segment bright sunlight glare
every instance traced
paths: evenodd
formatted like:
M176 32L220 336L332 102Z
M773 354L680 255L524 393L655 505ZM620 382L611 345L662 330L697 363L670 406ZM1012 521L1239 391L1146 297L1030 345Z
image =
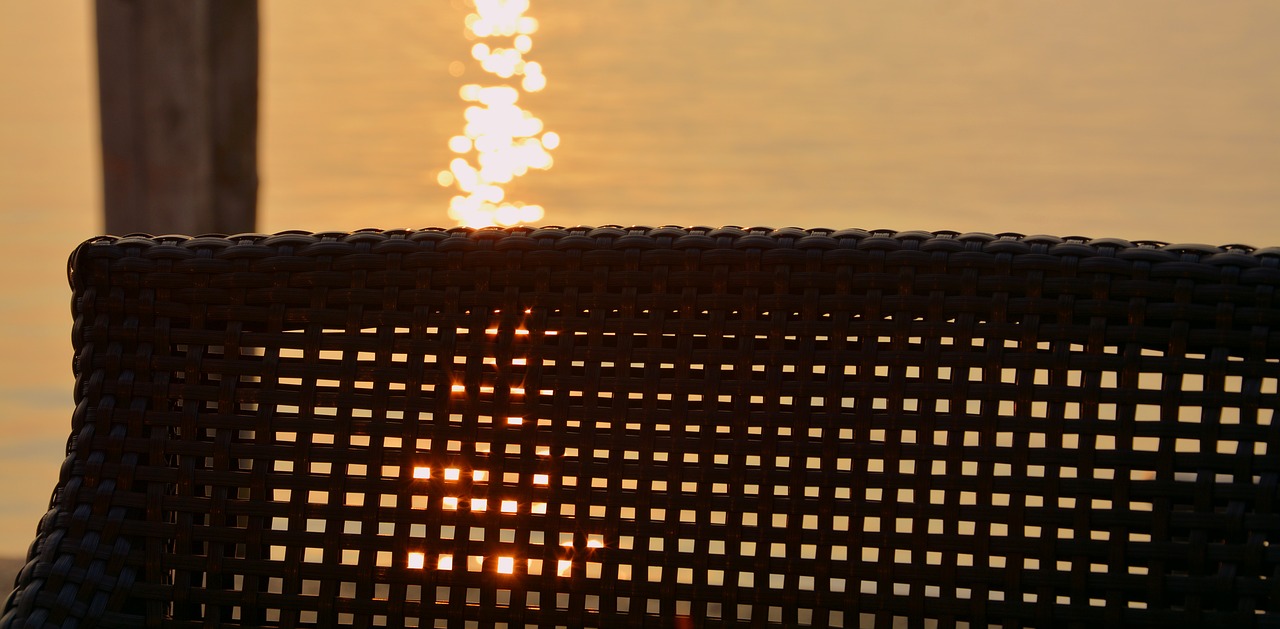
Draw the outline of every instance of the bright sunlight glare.
M537 20L524 14L529 10L529 0L474 0L475 12L466 16L465 25L471 35L478 38L501 39L492 43L479 41L472 46L471 56L485 73L504 80L519 78L518 87L505 84L483 86L470 82L460 89L459 95L468 105L463 113L466 123L462 134L451 137L448 142L449 149L458 155L435 177L439 185L456 189L459 193L450 200L449 216L461 225L477 227L537 222L543 218L545 211L540 205L518 203L507 199L503 186L532 170L548 170L554 163L549 152L560 145L561 139L557 133L544 130L542 121L518 105L521 92L530 93L543 90L548 82L540 64L524 57L535 47L531 36L539 29Z

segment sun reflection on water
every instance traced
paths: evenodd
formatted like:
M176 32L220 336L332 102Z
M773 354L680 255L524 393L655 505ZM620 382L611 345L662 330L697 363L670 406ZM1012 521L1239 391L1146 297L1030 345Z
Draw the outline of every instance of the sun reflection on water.
M532 169L547 170L554 164L550 152L560 145L560 135L544 129L543 121L518 105L521 91L531 93L543 90L548 82L540 64L525 57L533 47L532 35L538 30L538 20L526 15L530 0L474 0L475 11L467 16L465 22L470 38L500 39L496 43L476 42L470 53L484 72L505 81L519 79L518 86L504 83L496 85L465 84L459 94L468 105L464 112L466 123L462 134L449 138L449 149L460 155L452 160L448 169L438 172L437 181L443 187L454 187L460 192L450 200L449 217L467 226L510 225L541 220L545 211L540 205L528 205L507 200L503 186Z

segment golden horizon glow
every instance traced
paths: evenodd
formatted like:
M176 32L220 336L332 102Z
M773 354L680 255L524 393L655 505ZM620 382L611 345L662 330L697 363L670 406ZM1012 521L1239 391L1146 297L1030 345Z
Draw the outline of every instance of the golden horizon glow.
M462 86L458 95L470 105L463 111L466 122L463 134L451 137L447 143L451 151L460 155L450 161L449 168L436 174L437 184L456 189L461 193L451 197L448 214L462 226L512 225L540 221L546 213L542 206L507 200L503 186L533 169L546 170L554 163L549 151L560 145L561 138L554 132L544 130L542 121L518 105L521 90L530 94L545 89L547 82L540 63L524 58L533 48L532 34L538 30L538 20L523 14L529 9L529 0L474 0L475 11L466 17L465 24L470 36L477 38L509 38L509 46L478 42L472 46L470 54L484 72L505 81L519 78L519 87L504 84L487 86L471 83Z

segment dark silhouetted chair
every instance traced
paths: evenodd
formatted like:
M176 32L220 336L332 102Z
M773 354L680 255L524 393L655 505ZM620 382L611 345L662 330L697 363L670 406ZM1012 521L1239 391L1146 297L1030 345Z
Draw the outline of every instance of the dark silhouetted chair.
M1010 235L808 229L605 228L496 229L97 239L80 246L71 260L77 405L62 476L3 616L1 627L435 627L1000 626L1280 626L1280 393L1280 250Z

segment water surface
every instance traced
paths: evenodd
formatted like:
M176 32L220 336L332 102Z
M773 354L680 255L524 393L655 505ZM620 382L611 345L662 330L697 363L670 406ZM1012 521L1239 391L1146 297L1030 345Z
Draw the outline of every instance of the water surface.
M644 2L531 0L540 26L531 55L544 65L548 88L521 100L563 138L551 170L522 177L507 190L514 199L546 207L546 224L718 224L1006 231L1222 243L1280 244L1280 37L1280 3L1263 0L1056 1L974 0L890 3L847 0L648 0ZM262 230L441 226L451 192L435 182L452 157L446 143L464 125L458 87L482 78L472 63L460 77L449 74L449 64L469 59L462 2L304 0L263 0ZM4 2L0 7L0 222L7 240L0 250L0 321L0 554L24 553L57 474L71 410L69 312L62 263L75 243L99 231L92 23L88 2Z

